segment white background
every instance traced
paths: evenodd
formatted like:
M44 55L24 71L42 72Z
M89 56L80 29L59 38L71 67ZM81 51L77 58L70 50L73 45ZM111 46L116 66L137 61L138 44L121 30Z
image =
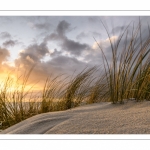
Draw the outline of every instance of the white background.
M23 0L25 1L17 0L7 0L1 1L0 10L0 16L28 16L32 15L37 16L37 15L44 16L52 15L79 16L89 16L96 15L94 16L104 15L108 15L127 16L131 15L138 16L149 16L150 14L148 1L142 0L143 1L124 0L126 1L120 0L112 0L108 1L108 0L103 1L99 0L69 0ZM78 149L95 150L101 149L110 150L141 150L141 149L145 150L149 149L149 143L150 135L45 135L0 135L0 149L5 150L28 150L32 149L39 150L46 150L50 149L59 150L80 150ZM9 11L11 10L48 10L46 11ZM77 11L49 11L51 10L79 10ZM98 11L82 11L84 10L100 10ZM120 11L109 11L111 10L122 10ZM121 11L125 9L127 11ZM99 11L104 10L106 11Z
M137 1L139 0L73 0L75 1L71 0L1 0L0 10L149 10L149 1L147 0Z

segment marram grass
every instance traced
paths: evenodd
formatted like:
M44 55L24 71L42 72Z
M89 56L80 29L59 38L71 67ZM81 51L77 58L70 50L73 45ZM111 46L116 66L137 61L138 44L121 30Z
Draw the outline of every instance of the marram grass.
M13 125L36 114L69 109L76 107L82 104L88 104L103 101L109 101L113 103L124 103L124 99L135 98L137 101L150 100L150 36L145 37L147 38L142 38L141 21L136 27L130 24L126 27L118 37L116 41L112 40L111 36L107 28L103 22L102 22L108 36L109 41L110 45L111 61L107 56L107 55L101 45L96 41L98 45L102 55L103 65L102 63L103 68L97 69L96 67L90 68L86 68L74 77L62 77L61 75L56 77L48 77L45 82L43 89L40 94L35 95L32 91L32 87L26 91L27 82L33 68L24 74L22 83L17 82L15 90L11 91L9 90L14 83L13 79L8 75L7 79L1 84L0 91L0 122L2 122L1 128L4 129ZM95 73L99 71L101 72L99 76L95 76ZM129 27L133 28L129 35ZM71 81L66 79L71 78Z

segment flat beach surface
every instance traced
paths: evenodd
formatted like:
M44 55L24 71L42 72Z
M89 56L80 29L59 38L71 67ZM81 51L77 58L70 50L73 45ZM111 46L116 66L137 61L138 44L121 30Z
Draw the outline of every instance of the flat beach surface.
M51 112L37 115L23 121L1 132L1 134L150 134L150 101L138 102L134 101L129 101L124 104L114 104L107 102L103 102L87 105L82 106L64 111Z

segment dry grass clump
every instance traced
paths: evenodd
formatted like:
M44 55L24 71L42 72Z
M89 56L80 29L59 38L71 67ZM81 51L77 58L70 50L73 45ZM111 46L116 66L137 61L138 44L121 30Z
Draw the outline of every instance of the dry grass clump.
M78 106L87 96L89 92L91 83L92 83L91 77L96 70L96 68L94 67L89 69L84 71L84 70L72 79L68 84L65 90L65 92L63 98L63 99L65 103L65 109L70 109L70 108Z
M3 83L1 83L0 96L0 111L1 109L0 116L0 121L4 122L3 123L3 127L7 127L19 122L23 120L32 116L33 114L31 113L35 111L34 104L36 102L31 103L30 101L32 98L32 92L30 92L30 89L26 91L25 90L27 82L27 81L32 70L32 69L28 71L30 72L24 74L22 83L20 85L19 81L18 83L19 77L17 81L13 80L9 75ZM15 85L15 89L12 91L11 89L12 85ZM29 95L29 91L30 93L30 97ZM27 96L27 100L26 98Z
M142 39L141 27L141 23L139 20L139 23L135 29L134 25L133 23L132 29L132 33L130 36L128 29L130 25L125 28L119 36L117 40L118 41L113 41L105 24L102 22L108 36L111 49L111 53L112 59L111 61L109 60L108 59L101 46L101 44L100 46L96 40L95 40L97 43L102 53L102 57L105 71L105 75L107 80L108 91L109 97L111 102L116 103L118 102L123 103L123 100L126 99L133 97L138 101L141 101L145 99L149 99L150 85L149 76L150 78L150 62L149 60L150 56L149 51L150 53L150 36L149 36L144 39ZM120 48L120 45L124 45L122 46ZM123 44L120 43L125 43Z
M96 102L105 101L109 101L108 92L108 85L106 83L106 76L102 74L101 73L100 77L98 77L93 85L90 90L87 100L87 104L96 103Z
M42 91L41 92L41 96L36 96L40 94L35 95L32 91L32 86L30 89L26 90L27 82L32 69L27 72L29 73L24 74L23 78L22 83L14 81L8 74L8 77L1 86L0 97L0 111L1 109L0 119L3 123L3 129L8 127L32 116L41 113L56 111L64 110L79 106L82 102L89 94L90 90L93 87L91 86L92 80L92 76L96 70L95 66L94 68L86 69L84 70L76 76L71 79L70 81L66 83L66 78L61 78L61 76L53 77L55 78L50 77L46 79L45 84ZM10 90L12 86L15 82L15 90L11 91Z
M60 76L56 76L58 77L52 78L50 77L46 79L44 87L42 93L41 109L40 111L43 113L44 112L46 112L58 110L60 109L56 107L59 107L55 105L59 105L57 104L61 102L58 101L61 99L61 95L62 95L65 84L64 82L65 80L60 79ZM61 107L60 111L62 109Z

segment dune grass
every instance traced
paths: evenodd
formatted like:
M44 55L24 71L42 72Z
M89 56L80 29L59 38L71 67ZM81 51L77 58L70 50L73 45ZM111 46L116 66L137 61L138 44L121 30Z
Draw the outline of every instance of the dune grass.
M112 59L110 60L104 50L99 43L95 40L101 51L102 52L103 68L97 69L96 67L90 68L86 68L78 74L72 77L62 75L55 77L48 77L45 82L43 89L40 94L41 96L34 95L32 92L32 87L26 91L27 82L33 68L27 72L23 76L22 83L15 81L8 75L7 79L1 84L0 93L0 120L2 123L2 130L32 116L40 113L44 113L48 112L66 110L84 104L89 104L101 101L108 101L114 104L119 103L124 103L124 99L135 98L137 101L150 100L150 36L142 39L142 32L140 19L137 27L129 24L122 32L118 37L116 41L112 40L111 35L108 30L105 24L102 22L108 36L109 42L111 47L110 51ZM14 91L8 91L14 83L15 82L16 87ZM97 71L101 72L99 76L94 76ZM129 29L130 25L133 28L129 35ZM70 80L66 79L70 78Z
M45 84L42 91L41 92L40 96L34 95L32 92L32 87L26 91L27 81L32 70L32 69L27 73L23 75L22 83L14 81L8 74L8 76L6 80L1 84L0 99L0 111L1 109L0 119L3 123L2 129L3 127L3 129L13 125L34 115L41 113L64 110L79 106L82 102L88 95L90 90L93 85L91 80L94 73L96 69L95 67L88 69L84 70L70 80L66 81L67 78L62 77L61 75L53 78L52 77L48 77L45 82ZM11 91L9 90L14 83L16 84L15 90Z
M149 79L150 75L150 60L149 62L150 54L149 56L150 50L150 36L149 36L143 40L142 41L141 32L141 23L139 20L139 23L136 28L135 28L133 23L132 31L132 35L129 35L129 31L128 30L129 26L126 27L118 37L117 41L113 41L109 32L106 26L102 21L102 23L107 33L111 49L111 53L112 59L111 61L107 59L107 57L104 51L99 43L95 40L97 43L102 53L103 64L104 66L105 71L105 75L107 79L108 92L109 96L111 102L116 103L118 102L123 103L123 100L126 99L133 97L138 101L141 101L145 99L149 99L149 95L150 89L149 87L150 83ZM124 42L124 46L123 44L119 47L122 41Z

